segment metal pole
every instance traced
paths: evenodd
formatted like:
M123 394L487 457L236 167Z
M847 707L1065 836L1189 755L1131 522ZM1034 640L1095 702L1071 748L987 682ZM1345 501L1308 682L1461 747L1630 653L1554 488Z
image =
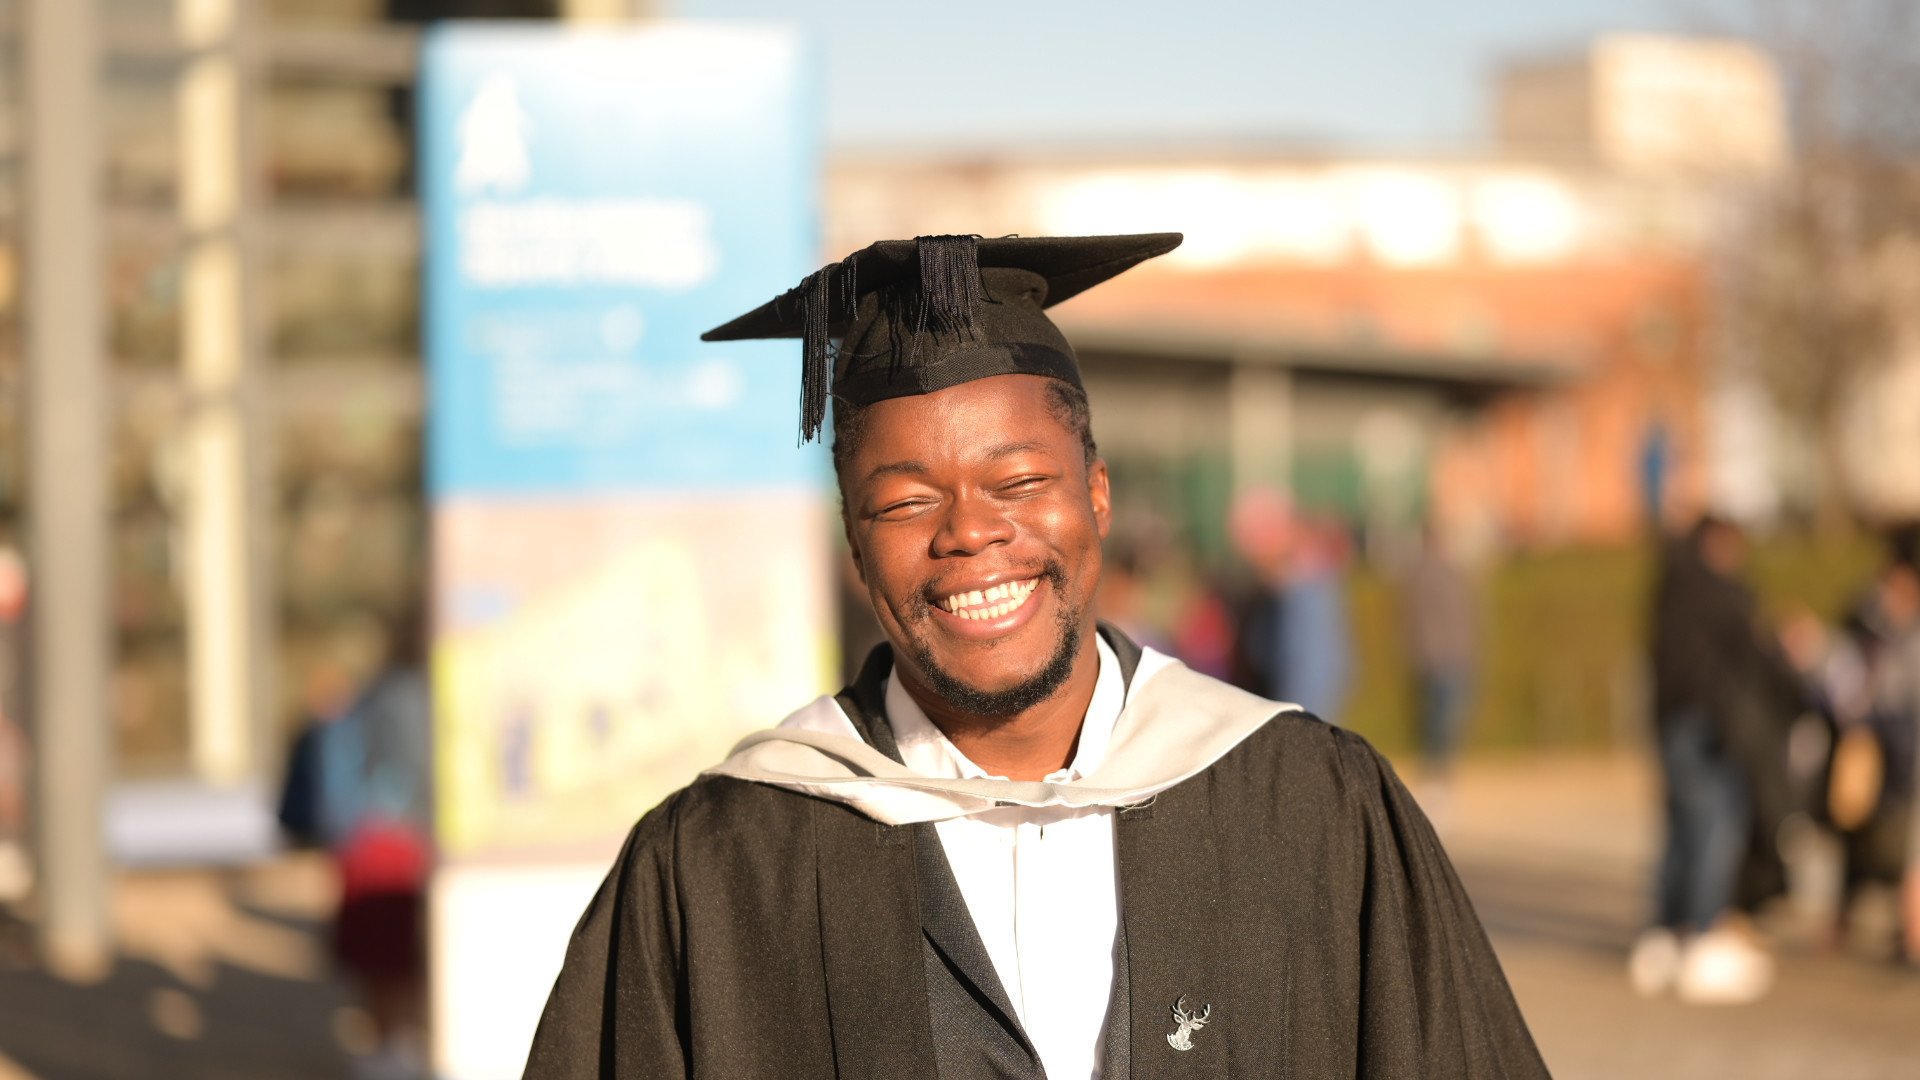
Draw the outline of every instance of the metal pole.
M102 831L102 808L108 769L109 612L108 608L107 373L105 364L98 122L99 51L96 3L73 0L29 0L23 41L29 141L26 165L30 211L25 224L29 551L35 585L32 618L37 763L36 806L43 952L51 969L70 978L98 977L111 964L108 869Z

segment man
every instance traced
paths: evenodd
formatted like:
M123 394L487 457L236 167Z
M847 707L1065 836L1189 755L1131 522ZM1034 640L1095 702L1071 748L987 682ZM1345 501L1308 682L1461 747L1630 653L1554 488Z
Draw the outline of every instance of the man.
M1479 655L1477 646L1479 613L1473 582L1451 552L1439 522L1429 520L1402 582L1402 621L1412 680L1416 725L1422 754L1421 803L1443 835L1454 818L1453 764L1470 720Z
M1235 634L1234 681L1245 690L1293 702L1321 718L1338 723L1350 682L1351 644L1344 576L1347 541L1342 524L1318 515L1301 514L1279 493L1256 487L1238 496L1229 512L1229 534L1256 579L1250 594L1243 598Z
M1407 570L1403 586L1406 647L1413 671L1420 741L1426 768L1437 777L1448 776L1468 719L1477 664L1477 605L1472 582L1447 550L1439 525L1429 522L1419 548Z
M1655 925L1640 936L1629 959L1629 976L1637 992L1649 997L1674 990L1683 1001L1698 1004L1739 1004L1759 999L1772 985L1773 962L1732 913L1777 889L1780 876L1773 838L1787 812L1784 740L1770 696L1789 676L1762 645L1754 595L1739 578L1746 556L1745 538L1733 523L1709 515L1701 518L1684 538L1666 544L1655 592L1652 644L1656 734L1665 783L1666 842L1657 872ZM1743 878L1768 879L1765 885L1743 884Z
M1073 352L1042 309L1178 245L1178 235L1072 238L931 237L875 244L708 338L802 337L804 438L824 424L829 386L846 537L888 642L873 650L855 683L741 743L732 757L646 815L578 927L531 1052L528 1077L1144 1078L1163 1076L1541 1077L1546 1074L1484 935L1430 829L1383 761L1357 737L1205 677L1092 621L1110 504Z

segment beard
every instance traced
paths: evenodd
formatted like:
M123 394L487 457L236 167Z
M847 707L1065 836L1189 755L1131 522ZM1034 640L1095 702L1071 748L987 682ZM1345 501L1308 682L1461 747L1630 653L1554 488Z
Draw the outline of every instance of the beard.
M915 641L913 654L930 690L954 710L970 715L998 719L1014 716L1050 699L1068 680L1080 650L1084 605L1074 606L1062 599L1057 615L1059 639L1049 660L1040 670L1013 686L998 690L986 690L968 683L939 665L929 645L923 640ZM1039 575L1047 579L1058 597L1065 597L1066 574L1057 564L1049 563Z

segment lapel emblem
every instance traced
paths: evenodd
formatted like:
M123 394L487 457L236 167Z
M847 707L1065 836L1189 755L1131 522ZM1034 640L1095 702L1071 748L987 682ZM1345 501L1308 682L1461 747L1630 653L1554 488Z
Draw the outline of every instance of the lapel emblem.
M1173 1018L1179 1030L1166 1036L1169 1045L1177 1051L1187 1051L1193 1048L1191 1037L1193 1032L1209 1023L1211 1008L1210 1004L1206 1005L1197 1014L1185 1008L1186 998L1183 994L1172 1008Z

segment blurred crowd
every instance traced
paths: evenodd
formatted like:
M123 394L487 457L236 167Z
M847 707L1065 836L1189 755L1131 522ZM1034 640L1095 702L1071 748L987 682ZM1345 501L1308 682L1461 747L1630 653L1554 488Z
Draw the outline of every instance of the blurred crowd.
M1652 643L1655 731L1665 786L1666 843L1657 871L1655 917L1632 951L1629 974L1637 990L1650 996L1672 991L1683 1001L1705 1004L1747 1002L1766 994L1773 980L1773 960L1755 918L1775 897L1791 896L1817 920L1822 944L1833 949L1861 936L1855 922L1876 896L1891 910L1865 947L1920 962L1920 829L1914 828L1916 755L1920 750L1920 533L1910 526L1890 531L1879 567L1837 622L1801 609L1770 625L1763 620L1745 573L1748 539L1731 523L1708 516L1665 545L1656 588Z
M1342 722L1361 671L1352 609L1351 573L1357 554L1355 526L1337 514L1298 507L1276 492L1255 489L1234 500L1228 515L1228 532L1238 564L1229 573L1206 575L1191 552L1176 543L1135 539L1112 544L1101 585L1100 616L1137 640L1180 658L1188 665L1274 700L1293 703L1329 722ZM1429 527L1382 558L1394 582L1415 736L1423 762L1423 793L1437 819L1447 816L1449 767L1466 733L1480 660L1478 589L1442 529Z
M1915 796L1920 740L1920 527L1889 529L1876 568L1841 611L1822 614L1803 608L1767 615L1748 579L1749 537L1733 522L1706 515L1680 534L1658 537L1647 638L1648 726L1663 785L1663 845L1653 873L1650 926L1631 950L1630 976L1637 991L1701 1004L1752 1002L1773 985L1773 914L1786 911L1796 929L1811 925L1816 947L1920 960L1920 806ZM1101 585L1101 616L1131 636L1265 697L1297 703L1330 722L1342 722L1359 670L1351 610L1355 531L1343 519L1297 508L1278 495L1255 492L1234 502L1227 528L1240 564L1234 574L1209 576L1181 544L1114 542ZM1453 813L1451 765L1468 731L1483 666L1481 584L1438 529L1431 528L1371 566L1391 584L1403 670L1366 672L1367 678L1405 678L1421 800L1444 833Z

